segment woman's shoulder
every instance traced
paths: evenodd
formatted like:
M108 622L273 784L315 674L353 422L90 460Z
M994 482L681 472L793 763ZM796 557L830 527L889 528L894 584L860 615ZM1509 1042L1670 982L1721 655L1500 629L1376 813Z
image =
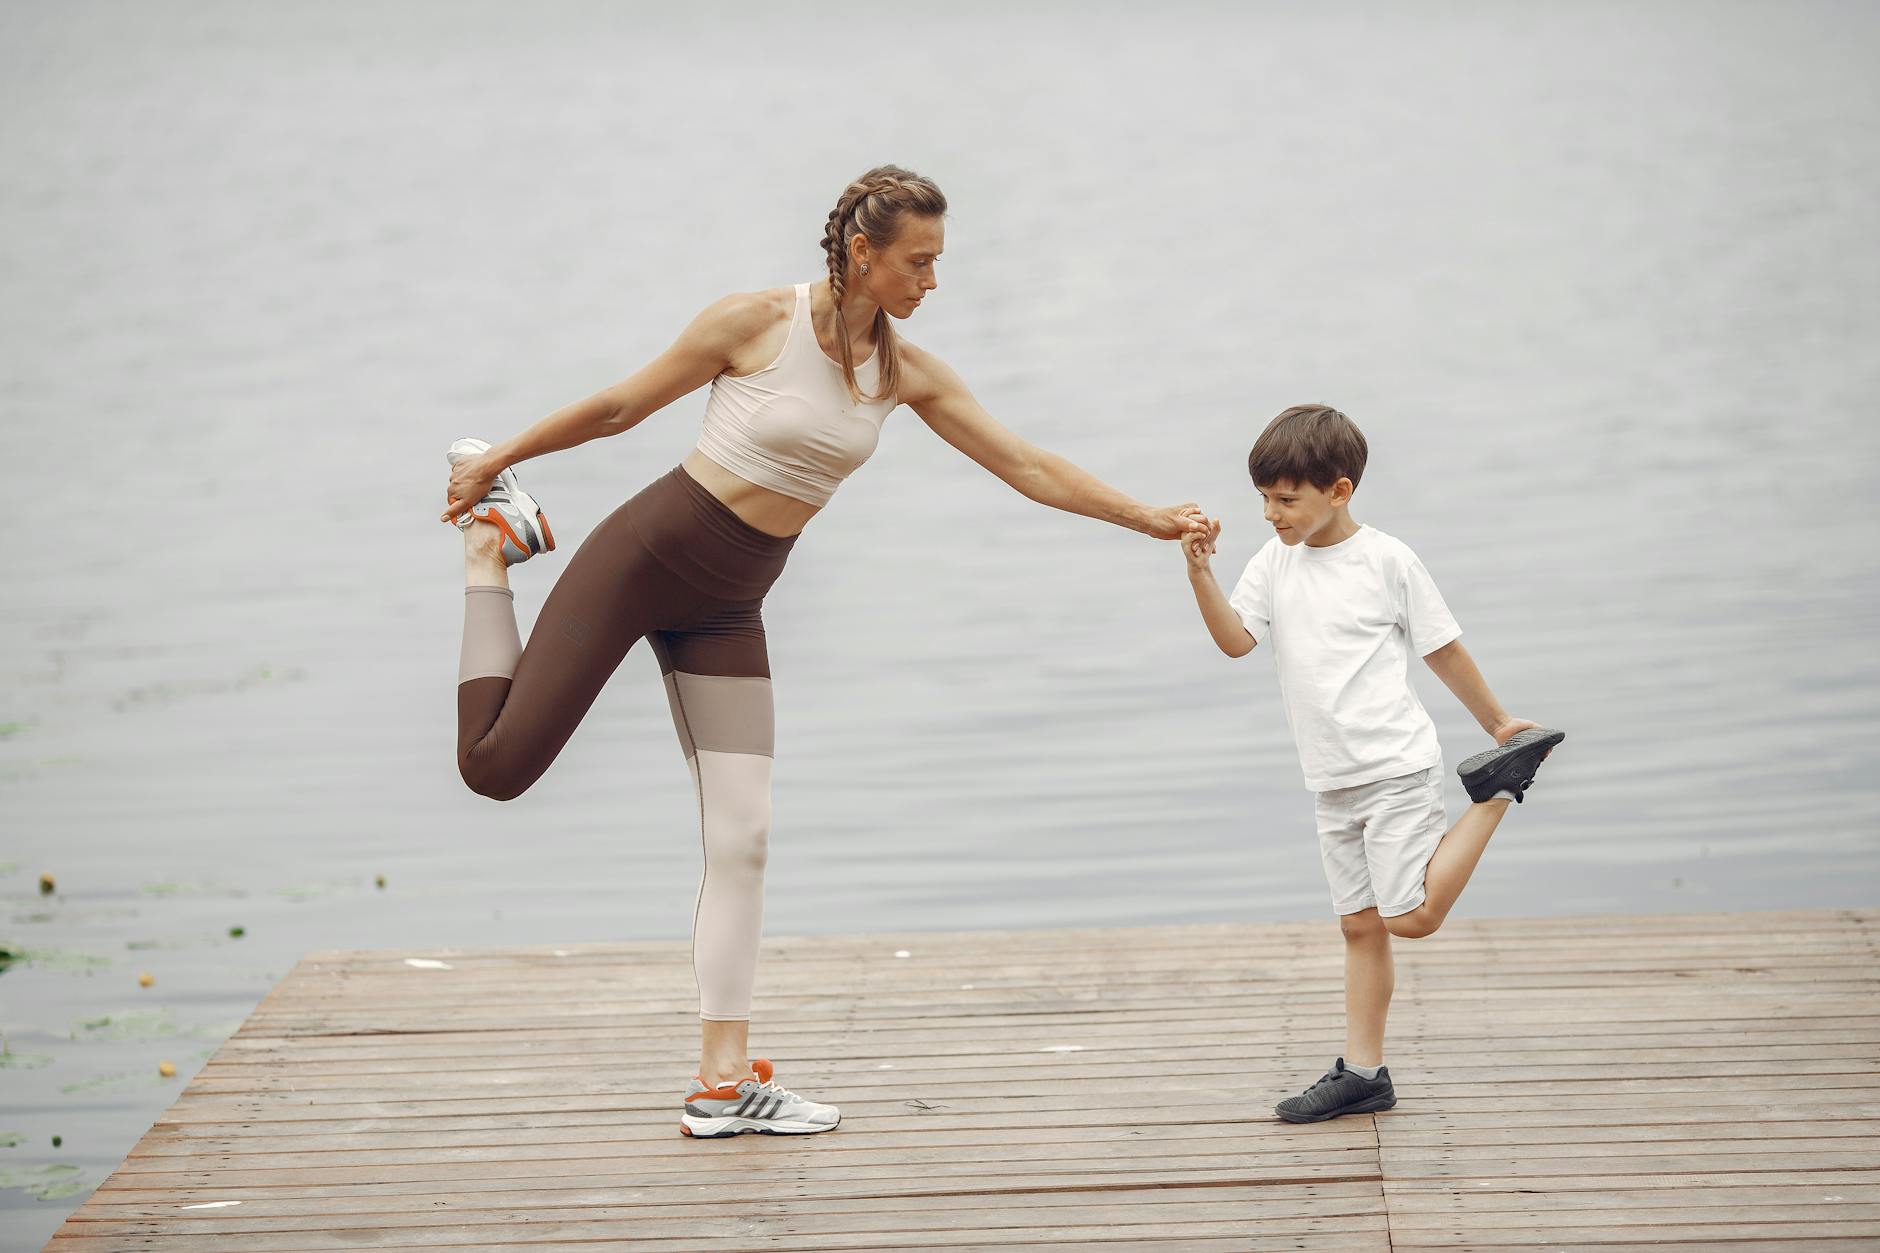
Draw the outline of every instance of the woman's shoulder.
M730 294L712 302L693 319L685 338L719 360L733 365L768 335L781 335L780 327L787 327L794 307L795 293L791 287Z
M943 360L904 337L897 335L895 347L899 377L897 395L900 402L911 405L918 404L943 390L949 380L958 380L956 376Z
M728 331L744 332L746 337L758 334L779 321L787 321L793 314L796 298L794 288L785 287L757 291L732 293L712 302L700 315L700 320L708 320Z

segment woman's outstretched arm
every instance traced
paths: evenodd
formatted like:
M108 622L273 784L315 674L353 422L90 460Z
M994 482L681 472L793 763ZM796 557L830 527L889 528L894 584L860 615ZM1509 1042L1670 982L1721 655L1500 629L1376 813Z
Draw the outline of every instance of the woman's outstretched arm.
M780 307L773 293L742 293L723 298L703 310L668 349L631 376L544 417L519 434L494 446L481 457L464 460L452 468L445 520L453 518L478 502L503 467L629 430L655 412L709 382L730 365L734 353L777 321Z
M903 341L899 344L903 377L898 395L944 440L1031 500L1065 511L1102 520L1162 539L1176 539L1188 533L1207 533L1208 523L1192 502L1166 507L1147 507L1058 455L1029 443L998 422L979 403L955 371L934 355Z

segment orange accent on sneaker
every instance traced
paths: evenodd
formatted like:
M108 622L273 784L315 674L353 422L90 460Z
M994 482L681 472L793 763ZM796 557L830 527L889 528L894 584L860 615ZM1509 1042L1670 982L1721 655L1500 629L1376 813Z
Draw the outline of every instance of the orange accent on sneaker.
M703 1099L714 1099L718 1100L733 1099L740 1095L737 1085L744 1081L740 1079L719 1087L706 1089L688 1095L684 1098L686 1102ZM696 1081L703 1084L702 1077L695 1076Z
M536 517L544 538L546 547L544 551L554 551L556 547L554 536L548 524L544 513L538 510Z
M473 510L471 516L476 520L490 523L498 527L515 547L524 554L531 554L530 546L522 538L518 536L501 513L493 509L487 509L479 514Z

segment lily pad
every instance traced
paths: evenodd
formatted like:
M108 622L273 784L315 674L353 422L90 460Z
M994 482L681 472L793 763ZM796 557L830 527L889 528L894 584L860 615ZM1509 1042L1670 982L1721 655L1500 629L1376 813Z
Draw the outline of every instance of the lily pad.
M217 1023L201 1024L187 1030L185 1034L194 1039L214 1041L218 1043L227 1039L239 1030L245 1020L233 1019Z
M279 669L269 666L261 666L230 679L203 679L163 681L130 689L112 701L117 711L166 706L188 699L217 696L246 690L255 686L286 682L296 682L306 677L306 671L298 667Z
M362 886L361 881L355 878L347 877L330 879L308 884L293 885L274 889L273 895L292 901L303 901L328 896L340 891L357 890Z
M0 971L14 963L26 964L62 973L90 972L111 965L109 959L58 949L32 949L9 943L0 943Z
M9 764L0 768L0 780L14 782L31 780L46 770L67 767L81 763L83 758L71 755L65 755Z
M67 1164L49 1164L35 1167L16 1167L0 1169L0 1189L16 1189L23 1190L41 1199L50 1200L72 1195L85 1190L79 1167Z
M127 951L179 950L212 946L222 943L222 936L174 936L125 941Z
M75 1026L71 1033L72 1039L102 1040L118 1042L145 1041L171 1038L182 1033L183 1029L175 1020L168 1009L131 1009L84 1020Z
M119 1091L166 1085L168 1081L155 1073L118 1073L99 1076L62 1085L60 1091L66 1094Z
M139 907L109 904L74 905L62 901L56 908L43 909L12 915L12 922L30 924L61 922L66 923L88 923L109 922L138 916Z
M241 897L246 895L245 890L225 884L213 882L183 883L166 881L144 885L142 891L147 895L162 897L193 896Z
M0 1052L0 1068L25 1069L33 1069L42 1068L52 1063L54 1058L50 1055L31 1053L20 1053L8 1050Z

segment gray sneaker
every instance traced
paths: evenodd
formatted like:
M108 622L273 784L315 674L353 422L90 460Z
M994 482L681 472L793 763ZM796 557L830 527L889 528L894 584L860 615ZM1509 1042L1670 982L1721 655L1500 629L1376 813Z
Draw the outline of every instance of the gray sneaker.
M454 520L459 529L466 529L475 521L490 522L503 534L502 554L506 565L516 565L539 553L553 551L556 545L544 513L534 498L520 488L513 469L505 466L480 502ZM479 439L461 438L453 443L447 453L447 460L452 466L469 457L487 452L491 445Z
M1521 802L1541 763L1566 736L1562 731L1545 728L1529 728L1513 735L1505 743L1467 758L1458 767L1458 774L1473 802L1481 802L1493 798L1497 792L1505 790L1512 793L1516 802Z
M767 1134L810 1134L834 1130L841 1120L838 1108L809 1101L774 1083L774 1066L766 1059L753 1060L754 1075L722 1088L708 1088L695 1077L683 1104L680 1128L683 1135L698 1138L721 1138L748 1132Z
M1381 1111L1394 1107L1396 1099L1388 1068L1380 1066L1376 1079L1368 1080L1349 1070L1342 1057L1336 1060L1333 1068L1298 1096L1281 1101L1274 1111L1284 1120L1296 1123L1325 1121L1345 1114Z

